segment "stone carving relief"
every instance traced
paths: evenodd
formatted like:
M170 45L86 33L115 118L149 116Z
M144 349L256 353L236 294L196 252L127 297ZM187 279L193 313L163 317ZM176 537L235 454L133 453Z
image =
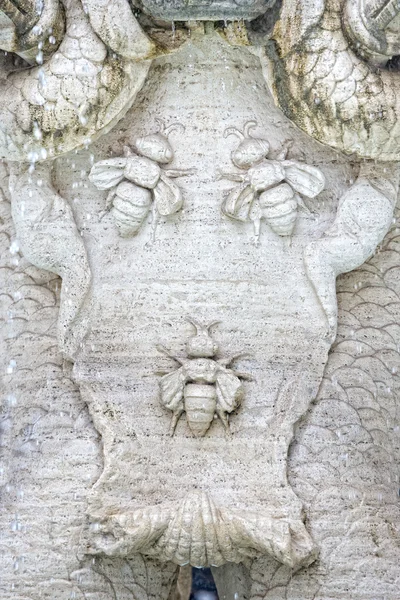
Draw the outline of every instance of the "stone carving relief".
M87 0L84 11L81 0L64 1L67 23L65 34L56 52L45 63L40 49L36 67L14 71L1 81L1 97L0 118L2 125L0 133L0 156L9 160L36 162L47 158L51 158L88 144L101 133L106 133L129 109L144 82L150 66L149 58L154 48L152 43L140 28L126 0L117 0L111 3ZM59 0L46 0L43 5L60 6Z
M248 558L269 554L280 562L291 567L304 566L314 561L316 557L315 547L301 522L300 513L293 518L290 524L276 515L260 514L253 512L246 513L230 507L216 506L212 498L205 493L193 491L184 496L177 506L157 505L124 514L109 515L106 522L98 521L96 546L91 551L96 554L100 552L110 556L130 556L140 553L148 557L153 557L162 562L172 562L178 565L189 564L200 568L209 565L217 567L228 563L238 563Z
M252 582L247 588L250 599L263 598L339 598L343 596L358 599L386 597L395 600L398 594L399 532L396 525L400 517L398 494L399 471L399 395L400 341L398 320L400 304L399 235L399 208L394 214L396 219L377 253L357 270L342 276L338 279L339 326L336 340L332 348L317 397L305 419L299 424L289 462L291 483L304 504L312 536L319 549L319 560L294 576L289 568L270 563L267 557L254 562L249 572ZM227 567L220 577L218 568L214 573L221 590L226 590L230 580L238 587L234 568Z
M45 166L37 167L34 177L29 169L11 166L9 186L12 206L12 215L16 230L19 245L25 257L35 266L59 275L62 279L61 301L58 322L58 341L60 349L65 357L72 359L83 339L89 323L90 303L91 272L84 244L76 226L73 214L69 205L53 188L50 169Z
M345 423L352 428L359 415L374 422L352 387L361 363L368 374L368 410L377 410L378 389L393 358L397 326L388 319L398 308L385 304L384 335L376 324L360 334L361 358L349 338L327 358L337 333L336 278L370 260L391 226L400 184L397 161L397 81L386 65L397 51L398 7L393 3L311 1L134 2L98 0L44 0L42 12L0 9L4 31L0 46L21 56L29 64L15 71L11 57L3 57L0 153L8 162L6 175L0 168L1 186L8 189L17 238L13 243L32 264L30 275L12 272L10 282L28 281L46 311L51 297L53 322L57 303L44 286L56 284L40 268L62 277L57 337L63 360L43 342L51 325L33 322L32 344L57 363L57 384L50 383L48 365L43 385L9 380L22 391L21 444L33 449L35 432L47 421L54 395L58 414L64 385L80 410L70 407L65 427L75 428L81 465L90 465L89 452L98 461L85 487L68 552L68 574L44 582L38 593L26 579L17 590L20 597L73 593L81 600L90 595L167 600L177 575L176 565L213 566L232 574L232 563L245 563L255 583L251 597L268 596L280 576L287 588L294 572L305 566L298 581L323 575L314 561L321 549L321 562L327 570L327 547L316 529L309 489L321 489L324 473L316 467L319 481L296 453L292 463L303 469L298 486L289 469L289 448L294 441L313 449L327 432L323 410L311 402L347 396L358 405ZM215 25L181 24L176 46L158 42L167 37L165 18L221 20ZM372 295L370 288L350 300L349 322L368 322L363 305ZM239 25L243 32L230 47L223 22L234 15L253 20ZM144 224L152 210L153 235L159 216L168 216L151 245ZM94 216L104 212L104 199L116 226ZM308 418L325 432L307 437ZM18 332L10 348L23 355ZM266 80L284 114L275 107L266 87ZM13 393L8 393L10 413L16 414ZM18 361L12 356L8 368L11 376ZM339 372L340 390L329 375ZM80 429L90 430L88 448ZM150 134L156 116L161 129ZM64 539L71 525L59 525ZM255 49L239 46L261 40ZM385 257L396 270L396 256ZM224 325L210 333L210 327L217 321ZM6 431L14 430L7 412ZM248 236L253 226L257 245ZM272 564L277 570L267 583ZM184 315L196 315L189 325ZM33 299L24 299L24 312Z
M392 222L394 210L398 196L400 171L398 166L388 166L364 165L355 184L340 199L336 217L331 227L326 230L321 238L310 244L305 251L305 263L308 275L316 291L328 320L328 336L332 343L336 337L337 315L336 286L336 277L340 274L348 272L356 268L372 256L376 248L388 231Z
M221 176L241 184L235 188L229 193L222 206L222 212L228 217L242 221L253 221L256 244L259 240L261 220L265 220L271 229L277 234L284 237L290 237L294 230L298 208L310 212L301 197L314 198L324 189L325 180L321 171L314 167L291 160L287 160L287 156L291 143L290 141L275 160L267 159L269 148L267 140L252 137L250 131L258 124L251 121L245 124L243 133L234 128L229 128L225 131L224 136L235 135L241 139L241 144L232 154L232 161L236 167L246 170L245 174L239 173L222 173Z
M387 68L377 69L374 64L368 64L361 54L380 55L378 62L382 63L382 54L388 60L397 54L400 8L396 0L366 0L345 0L338 2L319 0L310 1L296 0L283 0L279 19L275 26L272 42L266 46L265 61L265 74L271 90L277 103L288 117L313 138L349 154L354 153L359 157L384 161L394 161L399 159L399 101L397 73Z
M174 355L162 345L157 346L158 350L179 363L182 366L171 373L164 375L160 382L161 401L164 406L173 412L173 416L169 433L174 434L177 422L185 411L189 427L195 437L203 437L210 427L215 414L221 419L227 433L230 433L228 415L239 407L243 398L244 390L240 379L250 378L248 374L237 372L227 367L243 354L238 354L228 358L215 359L219 349L208 331L215 323L203 326L192 319L188 319L196 329L196 335L190 338L186 345L187 358L183 359Z
M204 20L229 20L252 19L262 15L274 4L274 0L241 0L232 2L228 0L139 0L135 0L135 4L155 17L170 21L191 20L201 19Z
M135 154L129 146L124 147L124 157L107 159L98 162L92 167L89 178L99 190L111 190L106 199L107 209L111 211L121 237L129 237L136 234L146 219L152 206L153 213L152 228L154 238L158 221L160 216L167 217L181 210L183 203L182 193L177 185L170 179L184 176L190 174L189 170L165 169L159 165L165 165L173 160L174 154L167 137L180 124L174 124L166 128L163 123L159 122L160 132L137 138L134 144Z
M6 2L2 4L1 23L1 49L20 55L28 64L40 64L50 57L57 49L65 33L65 15L62 4L57 0L51 0L45 3L34 3L29 1L24 3L16 3Z
M346 33L353 47L362 57L376 65L384 68L389 60L400 53L399 34L400 30L399 7L397 2L390 0L384 3L371 1L363 2L359 0L350 0L344 4L344 17L343 22Z

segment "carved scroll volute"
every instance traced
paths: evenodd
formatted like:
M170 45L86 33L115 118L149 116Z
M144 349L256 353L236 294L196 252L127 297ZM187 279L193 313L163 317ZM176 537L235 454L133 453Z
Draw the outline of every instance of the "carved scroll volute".
M280 14L273 33L274 44L266 47L266 67L264 72L277 104L290 119L313 138L333 148L362 158L383 161L399 161L399 129L400 109L398 88L399 84L398 73L387 68L377 69L376 64L384 67L390 57L399 53L399 6L397 0L352 0L335 3L323 0L283 0Z
M367 60L379 66L384 67L390 58L400 53L400 6L397 0L346 0L343 11L343 21L345 29L355 51L359 53Z
M23 0L16 3L4 0L0 4L0 48L8 52L16 53L29 63L33 64L45 61L57 50L65 34L65 16L63 6L60 0L46 0L42 3L35 0Z
M77 228L72 211L68 203L54 190L51 180L51 165L45 165L37 167L34 178L25 167L19 167L12 165L10 176L10 190L12 205L12 216L16 229L18 241L24 256L37 267L53 272L62 277L61 301L58 325L58 339L60 350L66 358L73 359L86 333L89 324L91 273L83 240Z

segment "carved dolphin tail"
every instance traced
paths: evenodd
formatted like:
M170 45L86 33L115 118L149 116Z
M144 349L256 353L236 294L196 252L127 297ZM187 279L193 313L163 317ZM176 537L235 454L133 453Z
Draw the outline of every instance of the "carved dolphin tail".
M161 561L171 561L180 565L190 564L197 567L220 566L227 562L240 562L246 557L254 557L267 553L280 562L296 569L309 564L315 560L316 554L312 540L304 526L300 512L293 511L287 519L279 515L235 509L216 506L208 494L201 492L191 492L186 495L178 506L160 505L113 514L98 520L98 535L93 540L89 552L95 554L99 553L111 556L128 556L138 553L153 557Z
M36 176L34 182L25 168L12 167L10 175L10 189L12 208L12 215L19 243L24 256L36 266L50 271L62 277L62 283L58 324L58 339L60 350L66 358L73 359L86 333L89 324L91 279L91 272L84 244L75 223L71 208L65 200L55 192L51 183L49 167L42 165L37 168L41 179L39 186Z
M344 195L340 200L336 218L333 224L321 238L311 243L306 247L304 256L306 271L319 299L328 321L328 338L332 343L336 336L337 312L336 287L335 283L337 275L351 271L360 266L371 256L390 228L399 188L399 167L395 165L389 166L367 164L362 165L357 181Z
M395 0L339 0L283 0L281 12L273 34L273 42L267 46L265 54L265 75L277 104L290 119L311 136L323 143L347 153L356 153L359 157L389 161L400 160L400 75L388 69L377 69L375 63L383 64L392 54L400 53L398 22L392 18L400 13L400 4Z
M10 4L0 0L0 23L6 19L8 24L6 40L0 46L32 59L32 34L35 41L39 39L36 57L37 66L12 73L0 82L0 158L16 161L34 162L54 157L86 144L115 125L130 107L143 84L150 65L149 57L153 54L154 46L141 29L131 11L128 0L85 0L85 11L80 0L63 0L66 18L66 32L56 52L45 62L51 50L46 41L51 40L57 49L57 36L62 36L64 21L56 16L64 13L58 0L44 0L45 21L46 27L39 26L37 22L28 33L28 44L20 30L21 14L17 11L8 11L3 7ZM44 41L40 38L44 29L46 33ZM27 4L37 5L31 0L26 0ZM28 19L28 26L36 21ZM54 31L49 37L49 26Z

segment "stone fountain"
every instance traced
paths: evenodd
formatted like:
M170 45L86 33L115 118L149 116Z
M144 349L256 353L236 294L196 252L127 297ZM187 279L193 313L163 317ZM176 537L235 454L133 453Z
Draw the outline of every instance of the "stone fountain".
M400 339L400 265L396 208L399 183L399 5L393 0L133 0L55 0L0 2L2 80L0 142L1 232L3 408L1 425L2 600L156 600L189 599L184 573L190 567L211 567L221 598L309 600L398 598L399 522L398 468L400 423L397 404Z

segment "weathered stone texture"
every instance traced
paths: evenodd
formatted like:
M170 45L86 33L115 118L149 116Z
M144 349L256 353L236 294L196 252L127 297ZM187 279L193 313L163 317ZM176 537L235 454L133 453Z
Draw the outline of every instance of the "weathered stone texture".
M183 570L177 587L180 564L212 567L222 600L398 600L400 583L399 484L400 259L397 199L399 187L397 81L390 70L376 70L396 47L398 5L389 2L379 17L354 0L207 2L137 1L135 16L128 1L66 0L67 30L58 50L45 58L45 64L4 78L0 152L9 162L0 164L0 300L1 435L0 600L170 600L188 593ZM241 24L178 24L179 33L165 44L167 20L256 18L273 6L276 28ZM246 46L262 36L271 38L266 48ZM285 114L275 107L269 86Z

